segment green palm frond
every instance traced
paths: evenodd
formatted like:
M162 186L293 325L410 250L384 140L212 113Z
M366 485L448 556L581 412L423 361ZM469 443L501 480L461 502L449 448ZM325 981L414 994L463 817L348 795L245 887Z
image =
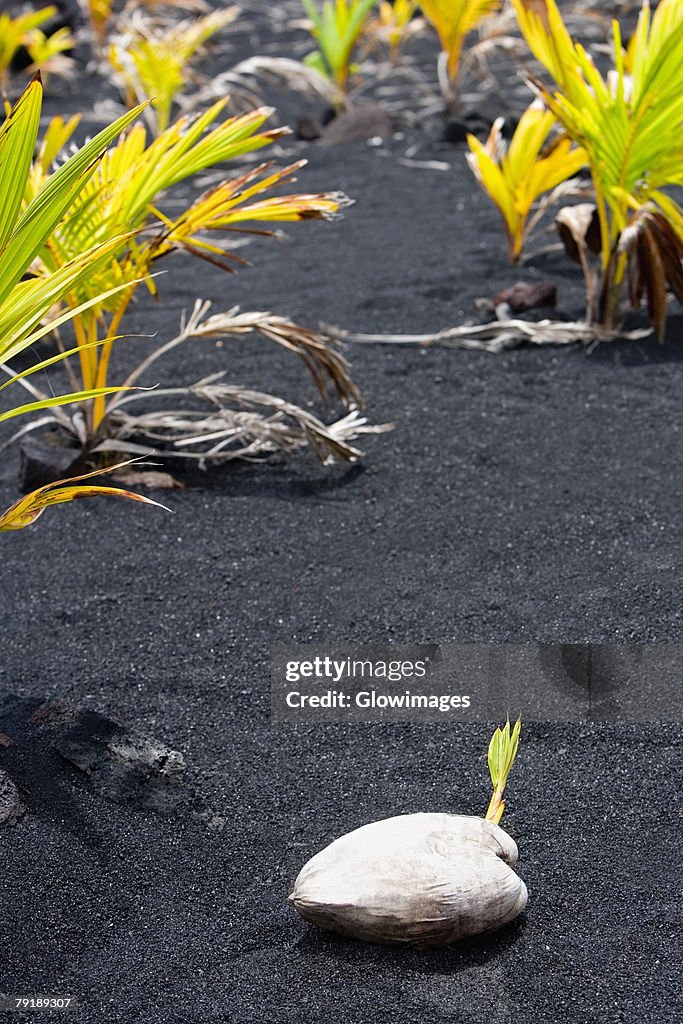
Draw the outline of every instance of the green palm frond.
M47 333L107 298L102 295L89 296L80 307L64 310L55 321L45 322L48 313L57 302L104 266L125 240L126 235L111 237L87 247L73 259L39 278L20 279L39 256L48 237L95 173L98 163L107 147L140 111L131 111L103 131L76 153L26 200L33 174L32 159L38 132L42 100L42 84L37 78L32 81L0 127L0 361L3 371L10 374L0 389L22 382L36 370L56 363L69 353L64 353L30 366L20 373L13 373L7 363L26 350ZM34 521L45 506L103 490L76 486L63 480L63 489L47 493L44 488L23 497L0 517L0 530L20 529ZM54 406L92 398L102 393L84 389L76 393L48 397L9 408L0 415L0 421ZM118 389L106 388L107 393Z
M488 764L493 788L493 792L485 818L497 824L501 819L505 806L503 795L509 774L514 763L518 748L521 729L521 719L518 718L511 730L509 718L504 727L496 729L489 744L488 753Z
M93 303L86 314L74 316L83 389L106 388L111 346L140 279L147 278L152 291L155 287L147 275L158 259L178 248L230 270L239 260L204 234L231 231L246 222L320 219L334 215L348 200L338 193L267 195L292 177L304 161L276 171L265 163L245 173L228 178L199 197L178 215L169 218L158 206L160 195L175 185L205 169L270 145L288 129L263 129L273 109L266 107L221 120L226 101L220 100L199 116L181 118L149 142L146 127L138 122L111 147L41 251L42 273L53 274L79 256L88 246L127 232L112 257L75 282L66 299L70 306L80 305L103 294L107 297ZM40 156L34 165L30 186L38 198L53 179ZM88 429L94 436L106 413L103 393L87 411ZM61 123L54 128L54 136L64 137L68 127ZM100 348L93 344L101 336L105 342Z
M463 44L466 37L483 19L497 12L501 5L501 0L417 0L426 18L436 29L443 52L446 56L447 75L453 83L458 75Z
M313 26L312 32L320 50L306 58L308 62L334 81L342 94L346 92L353 51L363 31L376 0L324 0L321 7L311 0L301 0Z

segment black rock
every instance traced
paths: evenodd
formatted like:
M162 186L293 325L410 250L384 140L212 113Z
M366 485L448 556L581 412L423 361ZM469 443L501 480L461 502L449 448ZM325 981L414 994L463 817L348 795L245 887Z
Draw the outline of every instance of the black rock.
M21 818L25 812L25 808L21 800L18 789L12 780L4 771L0 770L0 826L16 824Z
M319 139L323 133L323 126L319 120L313 116L309 115L305 115L298 119L295 126L295 132L297 139L304 141L313 141Z
M21 490L26 492L64 478L89 471L81 449L71 443L68 436L55 428L36 435L29 435L21 442L20 483Z
M341 113L325 127L322 136L322 144L331 145L349 142L359 141L363 142L376 137L388 140L392 136L393 126L391 116L385 109L378 104L368 102L351 107Z
M508 304L512 312L518 313L545 306L555 306L557 301L557 291L556 286L553 282L546 280L532 283L518 282L498 293L494 300L494 306L504 303Z

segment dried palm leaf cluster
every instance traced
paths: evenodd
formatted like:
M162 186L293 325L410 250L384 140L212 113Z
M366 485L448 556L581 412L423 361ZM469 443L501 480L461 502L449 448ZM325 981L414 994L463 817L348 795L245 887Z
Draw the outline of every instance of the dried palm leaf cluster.
M85 420L80 411L53 406L44 416L27 424L8 440L8 444L33 430L56 423L93 454L115 453L137 456L156 455L197 461L202 468L234 459L261 459L277 451L287 453L308 445L323 463L356 460L361 453L351 442L362 435L390 428L370 425L360 413L361 396L350 376L347 361L327 339L284 318L267 313L241 313L236 307L226 313L209 315L212 303L197 301L191 315L181 323L178 335L154 350L128 376L119 389L107 397L102 428L93 440L88 434ZM327 424L310 412L279 397L225 382L226 371L221 371L195 383L180 387L137 390L155 362L184 342L202 339L243 338L254 332L297 355L305 365L322 397L326 399L331 388L348 411L340 420ZM36 402L47 404L49 396L33 384L25 382ZM157 408L138 410L140 404Z

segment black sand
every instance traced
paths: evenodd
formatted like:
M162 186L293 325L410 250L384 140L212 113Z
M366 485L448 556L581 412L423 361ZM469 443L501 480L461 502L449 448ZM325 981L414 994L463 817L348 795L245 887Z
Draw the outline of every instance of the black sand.
M18 785L28 812L17 826L1 829L0 991L72 993L82 1005L75 1018L88 1024L271 1024L334 1022L674 1022L681 1014L679 971L673 940L678 914L680 729L660 726L528 725L510 787L506 826L521 848L519 869L532 894L526 917L495 937L432 953L387 950L333 939L303 924L285 902L301 863L336 836L377 817L422 809L481 813L487 804L486 727L271 727L269 720L269 647L274 641L679 641L681 312L673 306L667 342L618 342L596 348L521 350L498 356L431 349L349 348L372 420L397 424L394 432L365 439L362 465L323 468L307 453L269 466L235 466L167 497L174 515L117 502L65 506L2 542L1 731L15 741L0 751L0 762ZM161 305L140 304L129 327L170 336L181 309L201 294L222 308L271 309L313 326L320 319L357 330L410 332L437 329L474 314L473 301L519 279L556 279L563 311L581 312L581 286L558 255L516 272L506 265L497 215L473 184L461 149L426 142L419 158L446 160L450 173L402 166L403 142L383 148L309 146L303 188L341 188L358 201L341 223L292 227L284 247L264 239L250 248L255 267L230 278L169 260ZM120 719L128 728L183 752L189 766L187 791L177 806L151 810L138 792L83 773L53 747L50 729L25 724L38 706L58 700ZM227 364L235 380L306 402L314 393L293 359L257 340L217 349L210 344L176 352L163 366L164 381L194 380ZM17 456L0 463L2 507L16 496Z

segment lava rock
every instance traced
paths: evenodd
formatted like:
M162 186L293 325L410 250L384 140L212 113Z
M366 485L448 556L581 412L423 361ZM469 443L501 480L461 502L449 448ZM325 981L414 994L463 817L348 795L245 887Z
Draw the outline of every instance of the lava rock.
M385 140L391 138L393 127L391 115L378 104L374 103L363 103L342 112L327 125L322 132L321 141L323 145L333 145L350 142L365 141L376 137Z
M500 108L483 106L477 109L464 110L461 115L452 115L446 122L443 128L440 141L456 145L466 142L468 134L472 134L481 138L488 135L495 120L500 114ZM513 135L518 123L518 118L511 116L505 116L502 132L503 139L509 140Z
M4 771L0 770L0 825L14 825L19 821L25 812L25 808L21 800L18 789L11 779Z
M59 699L46 703L9 694L0 698L0 719L11 728L12 742L2 756L14 779L32 798L36 805L71 806L75 793L81 785L108 803L123 805L169 818L199 820L212 829L221 829L225 820L210 808L187 778L188 769L182 753L153 738L131 731L121 721L88 708L74 707ZM23 807L10 787L4 788L4 776L0 772L0 824L5 806L7 820L13 820Z
M41 434L29 435L22 441L20 448L20 488L26 492L64 478L77 475L88 471L81 449L72 444L67 436L58 430L49 430Z
M320 138L323 134L324 128L320 121L315 117L311 115L305 115L298 119L295 126L295 132L296 138L302 141L314 141Z
M555 306L557 302L557 290L554 283L546 280L532 283L518 282L498 293L494 300L495 307L506 303L512 312L519 313L545 306Z

